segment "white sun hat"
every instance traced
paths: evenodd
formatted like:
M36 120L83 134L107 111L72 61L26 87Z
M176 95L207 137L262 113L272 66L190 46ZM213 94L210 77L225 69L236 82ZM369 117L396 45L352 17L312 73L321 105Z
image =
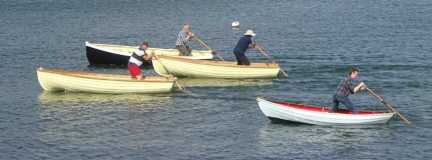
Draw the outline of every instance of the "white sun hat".
M245 35L255 36L256 35L253 30L248 29L244 34Z

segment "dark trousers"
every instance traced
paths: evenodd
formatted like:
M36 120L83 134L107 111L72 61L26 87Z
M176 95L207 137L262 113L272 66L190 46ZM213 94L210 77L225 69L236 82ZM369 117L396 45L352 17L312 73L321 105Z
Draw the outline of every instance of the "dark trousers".
M329 112L337 112L339 105L339 103L341 103L349 110L353 112L353 114L354 114L358 113L358 109L351 101L348 97L349 96L340 96L334 95L332 100L333 102L333 106L330 108Z
M234 54L236 58L238 63L236 64L241 65L250 65L250 61L248 59L245 55L244 53L240 53L234 52Z
M177 45L176 48L180 53L181 56L191 56L192 49L190 48L188 47L190 46L184 45Z

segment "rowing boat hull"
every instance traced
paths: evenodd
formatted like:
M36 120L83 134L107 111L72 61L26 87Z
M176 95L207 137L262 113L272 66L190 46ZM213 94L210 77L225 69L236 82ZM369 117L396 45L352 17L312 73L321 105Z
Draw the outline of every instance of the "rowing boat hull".
M118 45L104 44L97 44L93 43L85 42L86 48L86 54L88 61L90 65L118 65L123 66L127 65L130 55L138 48L135 46ZM152 51L157 55L175 56L184 58L189 59L212 59L213 57L211 51L197 50L193 50L192 56L178 56L179 52L175 49L150 48L149 49L150 54ZM144 63L144 65L151 65L151 63Z
M272 102L261 98L256 98L260 109L268 118L273 119L279 119L287 121L297 122L301 123L319 125L354 125L375 124L379 124L386 123L395 113L381 113L365 112L361 112L358 114L344 113L346 112L329 113L327 108L316 109L316 106L312 109L305 109L293 107L285 104ZM305 106L303 105L295 105L298 106Z
M256 63L249 66L242 65L238 65L234 62L219 61L197 60L184 59L172 57L163 56L159 56L152 60L153 67L156 72L161 75L167 75L171 74L180 77L205 78L214 78L237 79L266 78L276 78L280 70L279 66L276 64L272 64Z
M219 79L199 78L182 78L177 80L177 81L181 86L188 87L224 87L243 86L261 86L272 85L273 83L272 79Z
M64 91L79 92L102 93L166 93L171 92L175 81L175 79L171 79L162 77L147 77L143 80L139 80L133 79L128 76L124 75L97 74L86 72L69 71L54 69L46 69L38 68L37 73L38 79L41 86L44 90L51 91Z

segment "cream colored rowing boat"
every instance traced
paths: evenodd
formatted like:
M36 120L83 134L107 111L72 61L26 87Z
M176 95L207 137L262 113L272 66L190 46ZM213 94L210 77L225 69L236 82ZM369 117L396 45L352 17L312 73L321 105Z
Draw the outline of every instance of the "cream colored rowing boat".
M226 79L206 78L181 78L176 81L180 84L180 85L187 88L190 87L220 87L249 86L261 86L270 85L274 84L272 79Z
M80 92L103 93L164 93L171 92L175 82L177 78L169 77L151 77L149 76L142 80L133 79L127 75L120 75L104 74L94 73L79 71L70 71L59 69L50 69L38 68L37 73L38 79L41 86L44 90L51 91L67 91Z
M182 77L205 78L218 78L239 79L262 78L276 78L280 70L279 65L274 63L269 64L265 63L251 63L251 65L239 65L235 62L221 61L199 60L184 59L180 58L165 56L158 56L152 60L153 67L156 72L161 75L172 75Z

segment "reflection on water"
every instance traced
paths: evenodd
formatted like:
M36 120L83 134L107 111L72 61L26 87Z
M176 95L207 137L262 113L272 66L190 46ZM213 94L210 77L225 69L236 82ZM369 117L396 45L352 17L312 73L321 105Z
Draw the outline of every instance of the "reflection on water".
M292 124L274 123L270 122L260 129L260 138L263 143L267 142L266 140L272 140L268 142L274 142L274 138L291 139L291 143L293 139L294 140L300 143L310 142L315 143L333 143L333 144L349 142L355 142L359 141L366 142L373 142L381 136L388 135L391 131L388 125L383 124L379 125L370 125L348 126L323 126L300 124ZM381 135L377 137L377 135Z
M187 78L183 78L178 80L179 84L183 86L190 87L219 87L240 86L255 86L270 85L274 84L272 79L205 79Z
M41 104L45 105L56 104L111 104L109 103L117 104L121 103L134 104L150 104L154 105L161 104L167 102L171 98L171 94L155 94L151 95L145 94L95 94L89 93L67 92L49 92L43 91L39 96L39 100Z
M318 154L317 158L321 157L325 155L330 157L338 155L339 156L352 153L359 149L365 150L369 144L377 144L382 143L384 139L392 136L392 131L388 125L370 125L348 126L325 126L309 125L294 123L272 123L270 121L259 130L259 138L260 150L266 154L282 154L280 156L290 153L295 157L301 158L302 155L310 153L311 154ZM276 150L287 150L287 153L271 153ZM304 148L309 148L310 150L303 151ZM300 148L303 150L296 150Z
M39 95L40 107L37 112L39 119L38 124L39 130L32 134L36 139L51 149L50 144L60 144L50 152L56 153L73 148L77 154L83 154L91 156L84 159L92 159L92 155L105 155L109 147L124 148L128 148L128 137L131 133L131 129L138 127L145 126L161 121L160 116L154 116L152 115L164 114L170 110L172 105L172 99L170 94L160 94L156 95L140 94L99 94L59 92L60 93L47 92L43 92ZM62 157L62 153L54 156L58 156L64 159L69 157ZM141 127L140 131L146 130Z

